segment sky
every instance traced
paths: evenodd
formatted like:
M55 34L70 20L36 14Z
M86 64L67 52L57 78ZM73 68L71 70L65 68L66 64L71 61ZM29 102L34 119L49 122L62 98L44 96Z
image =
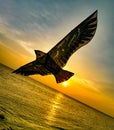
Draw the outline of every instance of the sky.
M21 66L31 61L35 60L35 55L34 50L39 50L47 52L54 46L76 26L90 15L96 10L98 10L98 24L96 33L94 37L90 42L90 43L80 49L72 55L64 69L68 70L76 74L68 80L67 85L61 84L56 84L56 82L53 75L45 76L36 75L31 77L63 93L80 101L101 111L114 117L114 59L114 50L113 52L114 45L113 41L114 41L113 25L114 21L114 8L113 10L114 1L110 0L106 1L107 0L82 0L84 1L76 0L28 0L5 0L0 3L0 62L14 69L16 69Z

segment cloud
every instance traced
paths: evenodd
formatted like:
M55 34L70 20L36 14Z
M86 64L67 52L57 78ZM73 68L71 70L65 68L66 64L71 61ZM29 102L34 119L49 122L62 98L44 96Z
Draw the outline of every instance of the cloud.
M18 55L19 56L20 55L24 57L32 57L32 55L30 55L34 53L31 53L30 49L28 46L29 49L27 49L28 43L26 46L25 44L23 41L24 44L21 43L23 42L18 41L14 39L12 39L1 33L0 34L0 38L1 48L2 46L6 46L6 49L8 49L8 48L15 51L11 51L14 52L14 55Z
M33 54L34 51L33 50L31 47L31 43L27 43L23 41L18 41L19 45L24 48L24 49L32 54Z
M93 92L98 94L101 93L101 90L98 88L97 87L94 81L93 81L89 79L84 79L83 77L77 76L73 76L75 77L71 77L73 78L71 79L74 85L75 84L77 86L81 89L85 89L86 91Z

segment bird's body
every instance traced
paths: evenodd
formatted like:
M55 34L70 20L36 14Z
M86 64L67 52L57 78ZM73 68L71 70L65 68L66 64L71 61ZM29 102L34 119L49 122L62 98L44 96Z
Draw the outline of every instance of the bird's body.
M25 65L14 71L14 73L19 73L23 75L29 75L38 74L43 75L52 74L55 76L57 84L58 83L68 80L72 75L73 77L74 73L67 71L62 69L62 67L64 67L68 60L71 55L77 50L81 47L85 45L91 40L95 33L97 25L97 11L96 11L91 15L75 28L68 34L55 46L47 53L41 52L43 51L35 50L36 56L36 60L33 61Z

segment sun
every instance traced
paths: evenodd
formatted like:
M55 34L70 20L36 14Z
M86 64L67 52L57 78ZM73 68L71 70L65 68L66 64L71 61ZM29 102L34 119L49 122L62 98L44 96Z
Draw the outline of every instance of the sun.
M66 81L65 82L64 80L63 85L65 88L68 84L68 82Z

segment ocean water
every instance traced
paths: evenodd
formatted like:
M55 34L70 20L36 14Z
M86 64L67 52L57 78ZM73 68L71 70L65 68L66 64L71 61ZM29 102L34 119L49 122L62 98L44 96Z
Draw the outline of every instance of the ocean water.
M53 89L52 89L45 85L28 77L26 77L19 75L13 74L11 69L1 64L0 65L0 130L114 130L114 119L87 106L60 93Z

